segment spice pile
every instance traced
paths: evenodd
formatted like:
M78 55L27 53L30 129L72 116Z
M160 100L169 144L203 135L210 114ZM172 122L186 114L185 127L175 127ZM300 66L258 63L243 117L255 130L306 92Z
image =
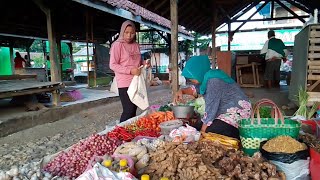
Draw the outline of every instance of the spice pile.
M306 150L307 148L307 146L303 143L301 143L289 136L279 136L277 137L272 139L268 141L264 144L262 148L266 151L269 152L288 153L295 153L299 151Z
M229 179L261 179L265 180L270 179L276 180L277 179L283 179L283 175L278 173L275 166L263 160L259 156L251 158L246 156L240 151L228 150L219 144L211 141L204 141L188 144L166 143L166 144L153 153L151 153L150 165L146 168L145 173L149 174L154 180L158 180L162 177L167 177L171 180L182 180Z

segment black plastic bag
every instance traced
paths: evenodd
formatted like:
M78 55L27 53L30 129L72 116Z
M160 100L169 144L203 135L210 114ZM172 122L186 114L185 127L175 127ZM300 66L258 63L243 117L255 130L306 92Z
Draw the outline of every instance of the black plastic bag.
M309 153L309 149L304 150L296 152L297 153L273 153L265 151L262 147L268 141L264 141L260 143L260 151L262 155L262 156L268 160L277 161L290 164L296 161L301 160L307 160L309 156L310 157Z

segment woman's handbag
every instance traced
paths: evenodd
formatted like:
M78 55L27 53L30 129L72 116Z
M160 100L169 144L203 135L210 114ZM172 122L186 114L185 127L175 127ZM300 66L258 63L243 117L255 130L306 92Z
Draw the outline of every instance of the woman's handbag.
M239 120L239 129L240 137L243 149L244 152L249 155L253 155L255 152L259 151L260 143L263 141L268 140L277 136L284 135L290 136L294 138L298 137L301 125L300 122L289 119L284 117L280 110L274 102L268 99L262 99L256 103L251 114L251 118ZM259 111L261 106L271 106L273 110L274 118L260 118L260 113ZM256 113L256 119L254 116ZM279 122L280 119L280 124Z

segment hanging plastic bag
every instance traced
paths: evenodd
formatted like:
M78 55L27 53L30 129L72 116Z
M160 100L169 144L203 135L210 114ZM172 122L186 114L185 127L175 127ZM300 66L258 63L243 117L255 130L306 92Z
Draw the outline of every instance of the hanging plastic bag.
M110 92L112 92L116 94L117 95L119 95L117 84L116 79L114 76L110 89Z
M134 76L129 87L127 92L131 102L138 106L141 110L144 110L148 108L149 106L149 105L146 86L145 81L145 73L146 69L143 67L141 70L141 74L138 76Z

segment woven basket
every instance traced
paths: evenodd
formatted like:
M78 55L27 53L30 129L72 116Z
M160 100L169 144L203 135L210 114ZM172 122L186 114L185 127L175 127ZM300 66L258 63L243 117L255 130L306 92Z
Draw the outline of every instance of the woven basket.
M244 152L249 155L252 155L259 150L260 144L261 142L281 135L285 135L290 136L294 138L298 137L301 125L299 122L289 119L285 119L282 114L280 110L274 102L268 99L262 99L256 103L251 114L251 119L243 119L239 121L239 127L240 137L243 149ZM263 106L271 106L273 111L273 118L260 118L260 114L259 109ZM256 118L253 117L256 112Z

